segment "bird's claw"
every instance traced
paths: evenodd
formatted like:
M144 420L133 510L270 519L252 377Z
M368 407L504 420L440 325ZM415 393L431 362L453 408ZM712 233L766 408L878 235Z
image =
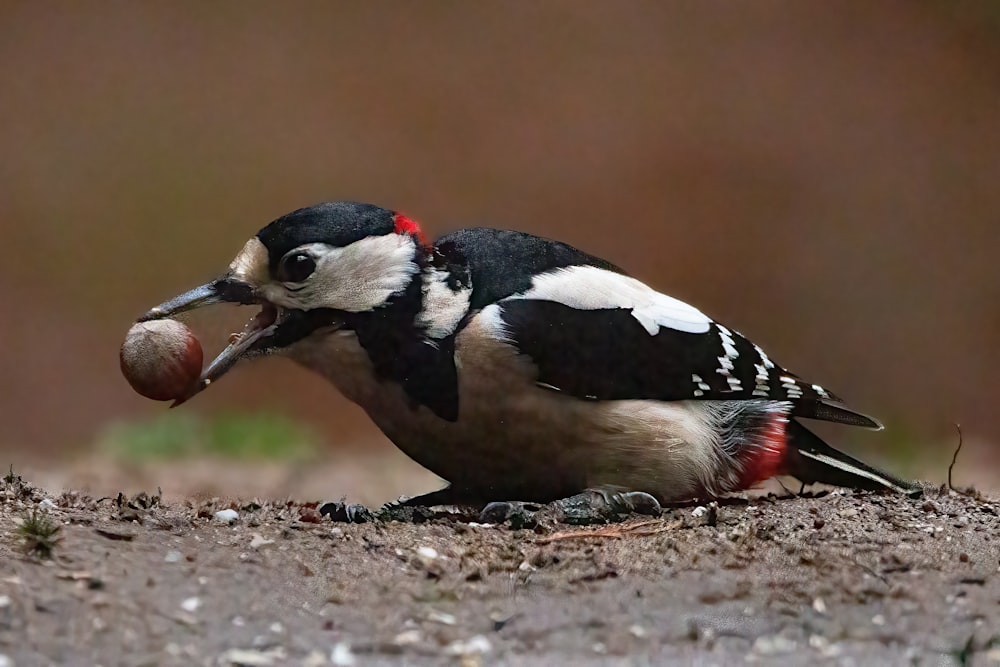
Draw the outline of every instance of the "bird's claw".
M503 524L509 522L512 528L517 529L533 528L537 523L534 516L542 507L536 504L514 501L495 501L486 505L477 518L480 523L497 524Z
M632 513L658 517L662 511L662 507L655 497L645 492L637 491L621 491L604 488L594 488L556 502L562 512L562 521L566 523L580 525L621 521L627 515Z
M347 523L368 523L375 520L375 516L370 509L360 504L346 503L340 501L323 503L319 506L318 510L321 516L328 516L332 522Z

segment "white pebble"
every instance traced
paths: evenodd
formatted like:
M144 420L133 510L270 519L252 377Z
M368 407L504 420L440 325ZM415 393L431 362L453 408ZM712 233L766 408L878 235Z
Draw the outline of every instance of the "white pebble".
M43 500L39 502L39 506L45 508L55 508L56 504L52 500L48 498L44 498Z
M445 625L455 625L457 620L454 615L432 609L427 612L427 621L438 623Z
M422 546L417 548L417 555L423 559L434 560L440 557L438 552L434 548L426 546Z
M815 612L819 614L827 614L827 608L822 598L818 597L813 600L812 605Z
M200 598L194 596L186 599L181 602L181 608L187 612L192 613L198 610L202 604Z
M0 667L14 667L14 663L12 659L8 656L4 654L0 654Z
M11 605L12 599L7 595L0 595L0 609L3 609Z
M220 656L219 660L219 664L224 665L238 665L248 667L267 667L274 664L274 657L270 654L255 650L237 649L231 649Z
M704 506L698 506L693 509L691 513L693 517L700 518L708 512L708 508Z
M355 663L355 657L349 644L345 642L339 642L332 648L330 656L330 662L337 667L352 667Z
M228 524L232 524L239 518L239 514L234 509L225 509L216 512L214 516L217 521Z
M418 629L410 629L402 632L396 635L392 641L392 643L398 646L406 646L416 644L422 640L422 636Z
M644 638L647 634L645 628L637 624L633 625L628 628L629 634L638 639Z
M175 563L180 562L183 558L183 554L179 551L174 550L167 552L163 560L168 563Z
M446 654L456 656L483 654L490 652L492 648L491 642L483 635L476 635L466 640L460 640L454 641L447 645L445 649Z

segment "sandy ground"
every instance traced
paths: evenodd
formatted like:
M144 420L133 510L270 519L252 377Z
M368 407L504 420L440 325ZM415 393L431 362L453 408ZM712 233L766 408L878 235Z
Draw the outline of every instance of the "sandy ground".
M711 508L672 507L659 518L633 517L605 526L575 527L558 523L558 513L543 512L539 526L529 531L475 524L466 516L442 512L426 523L335 524L318 514L314 503L206 499L174 502L146 495L100 499L76 491L53 496L14 478L0 484L0 665L370 665L745 664L1000 664L1000 501L930 488L921 500L837 491L814 496L737 498ZM20 529L35 508L59 524L59 540L49 560L26 552ZM238 517L229 524L215 514L232 508Z

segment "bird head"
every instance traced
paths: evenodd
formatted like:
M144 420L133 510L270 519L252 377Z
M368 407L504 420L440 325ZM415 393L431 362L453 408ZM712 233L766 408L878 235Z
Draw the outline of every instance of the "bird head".
M418 225L401 214L368 204L349 202L330 202L294 211L268 224L246 243L222 276L154 307L137 320L144 321L167 318L208 305L226 303L257 306L261 308L240 333L233 335L229 345L206 367L196 388L176 406L217 380L242 359L280 351L308 337L342 328L352 315L377 310L410 285L430 251Z

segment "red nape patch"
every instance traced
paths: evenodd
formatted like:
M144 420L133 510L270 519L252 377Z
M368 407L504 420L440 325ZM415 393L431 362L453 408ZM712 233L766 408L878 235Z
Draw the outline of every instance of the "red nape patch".
M426 246L428 242L423 232L418 223L399 213L394 213L395 232L398 234L409 234L415 236L420 244Z
M743 481L745 487L749 487L782 473L784 469L784 459L787 446L787 419L782 413L774 413L763 432L758 435L757 447L753 448L745 466Z

